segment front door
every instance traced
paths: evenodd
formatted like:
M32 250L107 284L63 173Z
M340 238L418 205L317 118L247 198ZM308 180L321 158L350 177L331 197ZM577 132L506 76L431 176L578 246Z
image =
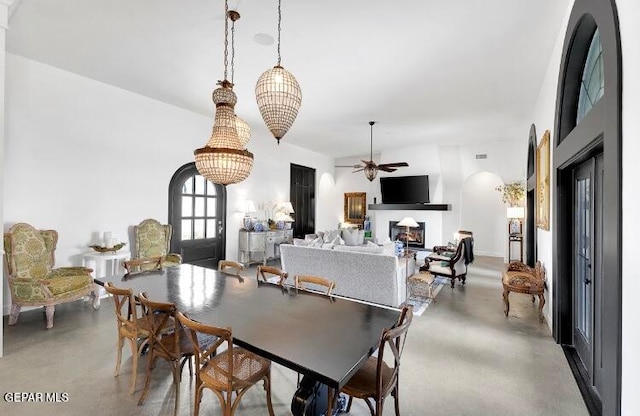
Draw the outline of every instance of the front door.
M214 184L199 174L194 163L189 163L177 170L171 181L169 195L169 218L174 230L171 242L171 252L181 253L183 262L216 269L218 261L224 258L225 246L226 190L222 185Z
M574 297L573 310L574 321L573 328L574 346L582 364L594 387L599 380L600 361L598 357L600 346L600 336L602 264L602 202L603 158L601 154L582 163L574 169L573 205L574 209L572 275Z

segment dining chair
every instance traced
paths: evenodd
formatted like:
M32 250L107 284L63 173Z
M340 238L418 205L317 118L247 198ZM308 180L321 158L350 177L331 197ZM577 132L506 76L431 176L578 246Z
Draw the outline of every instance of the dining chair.
M275 276L279 277L278 285L282 286L287 278L288 274L282 270L278 268L272 266L258 265L256 275L257 280L261 279L265 282L268 282L271 277Z
M147 361L146 378L144 389L137 405L143 404L149 389L152 371L155 366L155 361L159 358L166 360L172 367L173 382L176 396L174 410L174 416L178 413L179 405L181 376L184 365L188 362L191 375L193 372L191 358L194 354L194 347L187 337L185 331L176 319L176 304L149 300L145 294L141 293L138 297L145 317L150 328L149 335L149 349ZM198 340L204 345L211 344L216 341L211 337ZM169 331L164 330L168 327Z
M180 323L184 326L195 351L196 371L196 388L194 404L194 416L198 416L202 395L204 388L209 388L218 398L222 407L222 414L229 416L233 415L243 396L250 387L262 380L266 391L268 412L270 416L274 416L271 398L271 362L266 359L233 344L232 328L223 328L206 325L193 320L180 312L176 312L177 317ZM204 334L217 337L217 341L205 348L197 343L198 334ZM226 343L226 351L216 355L216 349Z
M138 317L138 311L139 307L134 297L132 290L115 287L111 282L107 282L104 287L107 293L111 295L114 303L118 336L118 348L116 365L114 377L118 376L120 371L122 352L125 340L129 341L132 357L132 372L130 386L130 394L134 394L137 374L138 358L148 344L148 339L150 331L145 317Z
M324 287L326 288L325 295L330 295L336 286L335 282L323 277L318 276L304 275L296 275L294 279L295 287L298 289L305 289L307 285L305 284L311 284Z
M244 266L240 263L234 261L228 260L220 260L218 263L218 271L228 274L240 277L240 272L244 270Z
M411 307L405 306L402 310L397 325L393 328L383 330L379 341L377 357L370 356L367 361L344 386L341 391L349 396L346 412L350 411L353 398L364 399L370 411L372 416L382 416L384 399L390 394L394 397L396 416L400 416L399 403L399 378L400 362L408 330L412 321L413 311ZM392 362L391 366L384 361L385 352L390 352L392 356L390 362Z
M126 276L146 271L153 270L161 270L163 265L163 256L154 256L156 257L151 257L136 259L127 260L122 262L123 267L126 271Z

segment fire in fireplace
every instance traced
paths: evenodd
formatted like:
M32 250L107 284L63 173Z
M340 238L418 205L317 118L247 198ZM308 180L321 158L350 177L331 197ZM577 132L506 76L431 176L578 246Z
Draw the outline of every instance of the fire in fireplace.
M408 246L416 248L425 248L425 222L418 222L419 227L410 227L408 234ZM389 236L392 241L398 240L407 243L407 227L397 226L398 221L389 221Z

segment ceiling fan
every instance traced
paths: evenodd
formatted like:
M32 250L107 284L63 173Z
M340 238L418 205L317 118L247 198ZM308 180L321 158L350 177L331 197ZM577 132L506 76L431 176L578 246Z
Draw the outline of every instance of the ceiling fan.
M355 169L353 173L364 171L365 176L369 181L373 181L376 176L378 171L391 172L396 171L398 167L409 167L408 163L404 162L388 163L376 165L373 161L372 146L373 126L375 123L375 121L370 121L369 123L371 131L370 142L370 161L362 160L365 166L358 164L354 165L342 166L335 166L338 167L349 167Z

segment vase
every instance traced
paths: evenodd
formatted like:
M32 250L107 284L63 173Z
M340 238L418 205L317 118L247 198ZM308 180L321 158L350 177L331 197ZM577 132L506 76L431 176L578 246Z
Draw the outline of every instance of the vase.
M244 229L250 231L252 228L252 221L251 217L247 216L246 215L243 219L243 225Z
M264 231L264 226L262 222L256 222L253 226L254 231L260 232Z

